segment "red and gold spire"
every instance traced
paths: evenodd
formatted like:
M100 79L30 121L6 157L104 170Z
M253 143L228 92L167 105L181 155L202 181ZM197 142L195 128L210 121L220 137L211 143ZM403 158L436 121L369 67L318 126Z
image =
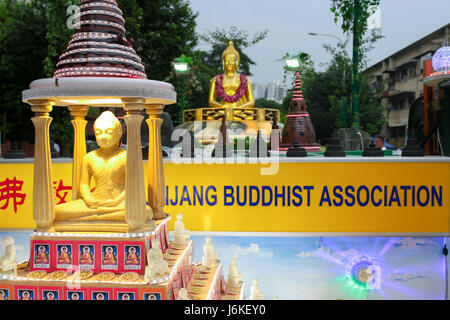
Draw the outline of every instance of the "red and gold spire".
M115 0L81 0L80 12L77 17L79 21L75 25L76 31L72 37L65 52L60 56L54 75L55 78L69 77L115 77L124 78L147 79L145 72L145 68L141 60L137 55L131 44L126 38L125 22L122 13Z
M305 149L309 152L319 152L321 148L316 144L315 131L303 97L302 86L302 81L300 72L296 72L295 77L296 77L294 87L289 113L286 116L286 122L282 134L282 140L280 144L280 150L286 150L293 146L295 142L298 146Z
M293 95L292 100L295 101L303 100L302 83L301 76L300 72L296 72L295 76L296 76L294 87Z

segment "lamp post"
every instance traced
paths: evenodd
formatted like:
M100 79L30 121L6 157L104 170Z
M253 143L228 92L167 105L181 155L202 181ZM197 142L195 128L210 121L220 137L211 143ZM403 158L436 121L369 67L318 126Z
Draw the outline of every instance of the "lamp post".
M336 39L341 42L341 39L338 37L334 35L330 34L319 33L309 32L308 34L312 36L327 36L332 37Z
M347 126L348 118L348 108L347 99L343 96L341 102L342 105L341 110L342 108L341 121L343 126L345 127ZM337 39L342 44L342 40L338 37L334 35L330 34L322 33L309 32L308 35L315 36L326 36L331 37ZM343 72L343 92L345 89L345 84L346 76L345 67L344 65Z
M186 80L185 76L189 71L192 63L192 59L183 54L178 58L176 58L172 64L175 74L180 77L181 81L180 82L180 88L177 88L180 95L178 102L180 106L179 122L180 126L183 122L183 113L184 109L188 104L188 100L186 96Z

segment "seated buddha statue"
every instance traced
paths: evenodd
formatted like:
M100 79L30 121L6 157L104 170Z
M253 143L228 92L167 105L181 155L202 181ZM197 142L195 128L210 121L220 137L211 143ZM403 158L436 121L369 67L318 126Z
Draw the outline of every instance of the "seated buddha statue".
M125 183L126 161L126 151L121 149L119 145L122 133L122 127L119 121L111 111L104 111L96 120L94 124L95 136L99 148L86 154L82 159L79 188L81 198L73 201L57 205L55 208L55 221L121 221L125 222ZM145 206L150 220L151 215L151 207ZM92 187L91 182L94 188L91 192Z
M246 75L237 73L240 62L239 52L234 47L232 41L229 41L228 46L222 55L222 60L224 72L223 74L219 74L211 80L209 95L209 106L214 107L245 108L254 107L255 103L251 81ZM216 101L219 97L220 102Z

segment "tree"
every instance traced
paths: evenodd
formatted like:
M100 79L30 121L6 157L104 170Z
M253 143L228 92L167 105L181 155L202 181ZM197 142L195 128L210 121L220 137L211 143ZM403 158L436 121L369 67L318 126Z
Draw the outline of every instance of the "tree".
M70 10L71 6L80 4L80 0L48 0L45 14L47 23L46 27L47 51L47 55L43 63L44 73L45 77L51 78L55 70L60 55L64 53L71 38L74 32L74 28L67 22L70 18L69 14L76 13ZM60 145L62 150L65 155L70 155L73 149L73 137L74 135L71 123L72 118L68 109L61 107L54 107L51 116L53 119L50 128L50 136L54 141Z
M268 31L266 30L256 32L251 39L246 31L238 29L236 26L231 26L229 30L221 29L216 28L213 32L208 30L205 34L200 35L199 39L212 46L212 49L205 58L204 63L214 70L215 70L214 75L223 71L222 62L222 53L227 47L229 41L232 41L235 48L240 53L240 67L239 72L243 73L249 76L252 76L250 69L251 65L255 65L255 62L248 57L243 50L256 44L266 38Z
M141 58L146 70L147 76L151 79L170 82L178 93L184 90L196 96L198 93L195 86L185 89L185 79L188 85L197 83L196 79L189 79L197 73L198 68L192 68L186 79L177 77L173 71L172 62L182 54L193 58L195 67L197 56L193 49L197 43L197 36L195 30L197 13L193 12L187 0L157 0L153 1L143 0L117 0L126 21L127 37L132 40L133 46L137 53ZM179 121L180 104L168 105L165 109L175 120ZM188 102L193 100L190 94Z
M331 0L331 6L330 10L335 14L334 22L337 23L340 17L342 19L341 28L346 33L352 33L353 37L353 51L352 74L352 100L351 98L353 113L353 127L358 128L359 126L359 106L360 102L359 91L359 70L361 61L360 57L363 52L362 51L361 41L368 28L367 20L376 10L381 0ZM372 31L372 36L376 35Z
M182 54L190 56L197 42L197 37L195 31L197 13L194 13L186 0L156 0L152 1L144 0L119 0L118 3L123 12L126 23L128 37L133 39L133 46L137 53L141 58L146 68L146 72L149 78L157 80L163 80L170 74L172 61Z
M281 105L275 101L271 100L267 100L263 98L258 98L260 99L256 99L255 104L256 108L260 108L279 109Z
M0 100L3 120L0 124L4 139L17 142L24 141L32 142L34 138L34 128L30 119L33 115L29 105L22 102L22 91L28 88L31 81L36 79L43 78L43 62L47 53L46 26L47 22L45 16L46 5L40 1L20 2L14 3L10 0L0 0Z

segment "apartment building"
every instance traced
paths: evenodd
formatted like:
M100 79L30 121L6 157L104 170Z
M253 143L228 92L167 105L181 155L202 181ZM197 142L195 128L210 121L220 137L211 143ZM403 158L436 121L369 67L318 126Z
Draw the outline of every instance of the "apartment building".
M255 99L262 99L274 101L280 104L281 104L284 98L287 94L287 85L285 84L281 84L278 82L274 81L266 84L255 84L254 87L254 91Z
M381 104L385 112L385 115L388 120L381 133L390 143L400 147L405 143L405 137L407 128L409 113L409 109L414 100L423 95L423 61L431 59L436 50L443 46L444 42L450 40L450 23L433 32L371 66L363 72L371 76L373 86L382 86L383 90L381 98Z

